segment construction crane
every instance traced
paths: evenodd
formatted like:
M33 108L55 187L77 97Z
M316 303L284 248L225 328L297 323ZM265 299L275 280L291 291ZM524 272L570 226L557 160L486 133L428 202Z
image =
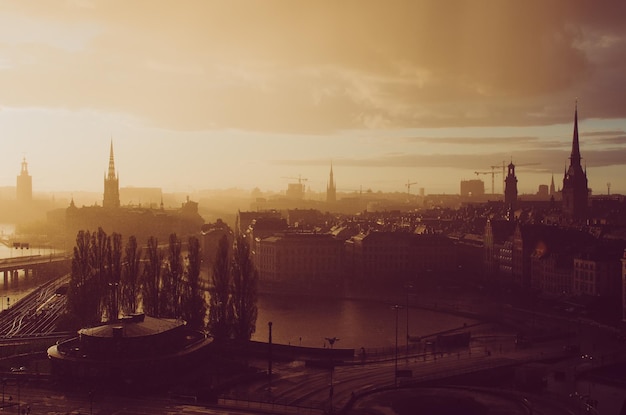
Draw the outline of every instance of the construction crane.
M505 169L505 161L503 161L502 164L502 166L496 165L498 166L490 166L493 172L495 168L502 168L502 194L506 193L505 192L505 180L506 176ZM493 182L492 184L492 194L493 192Z
M283 177L281 178L292 180L297 180L297 183L289 183L286 193L286 197L290 199L296 199L300 200L305 198L305 185L302 183L307 181L309 179L304 178L300 175L297 177Z
M302 184L303 181L307 181L309 179L301 177L301 175L298 175L298 177L282 177L283 179L298 180L298 183L301 184Z
M473 173L477 175L477 176L483 174L491 174L492 178L492 187L491 185L492 194L494 194L494 182L495 184L494 178L496 174L500 174L500 172L496 172L496 171L492 169L492 171L486 171L482 172L476 171Z
M417 184L417 182L410 182L408 179L407 182L405 185L407 188L407 193L410 194L410 192L411 186Z

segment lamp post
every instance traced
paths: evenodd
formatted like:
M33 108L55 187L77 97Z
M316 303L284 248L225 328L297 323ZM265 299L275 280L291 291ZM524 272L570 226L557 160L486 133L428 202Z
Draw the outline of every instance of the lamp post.
M392 307L395 311L395 359L394 380L394 386L397 387L397 383L398 361L398 311L403 307L397 304Z
M273 323L270 321L268 324L269 335L268 342L268 393L271 394L271 389L272 367L272 327Z
M333 377L334 367L332 350L335 342L340 340L336 337L329 338L328 337L324 340L328 341L331 350L330 355L330 379L329 396L330 406L329 411L332 415L333 411L333 398L334 392Z
M409 334L409 291L413 289L413 286L410 282L405 285L406 295L406 362L408 366L409 344L410 337Z
M117 321L119 317L118 302L118 297L117 293L119 284L119 282L112 282L108 284L111 289L112 295L110 310L111 316L108 317L113 321Z

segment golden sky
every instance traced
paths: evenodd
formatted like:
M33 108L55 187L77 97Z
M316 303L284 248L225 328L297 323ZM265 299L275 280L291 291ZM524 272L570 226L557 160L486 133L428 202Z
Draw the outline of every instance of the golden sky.
M535 165L517 169L520 192L533 193L554 174L558 188L571 146L574 105L578 98L582 155L594 193L606 193L606 182L612 182L612 193L626 193L626 40L626 2L573 0L487 1L446 0L368 1L231 1L0 0L0 122L0 186L13 186L24 155L29 163L34 190L101 190L110 141L112 137L121 186L158 186L168 190L239 187L278 190L286 188L285 176L306 176L311 190L324 191L331 160L339 187L403 192L408 179L431 193L458 193L460 180L475 179L474 171L487 171L504 161ZM489 190L491 177L481 176Z

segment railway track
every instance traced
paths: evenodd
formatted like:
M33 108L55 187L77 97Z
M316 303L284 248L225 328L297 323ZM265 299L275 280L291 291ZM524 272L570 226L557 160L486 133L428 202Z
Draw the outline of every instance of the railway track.
M69 282L69 274L45 283L8 309L0 313L0 339L8 339L17 337L32 336L43 336L48 335L54 332L56 328L56 323L65 308L67 302L66 295L58 293L59 289Z

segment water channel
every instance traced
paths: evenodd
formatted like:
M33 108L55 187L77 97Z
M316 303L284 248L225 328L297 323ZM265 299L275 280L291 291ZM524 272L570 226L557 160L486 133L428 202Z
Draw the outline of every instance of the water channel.
M370 348L383 348L394 347L396 339L396 312L397 314L398 346L406 345L407 335L407 310L405 306L395 311L392 303L384 301L343 299L277 294L260 294L258 304L257 328L252 340L268 341L269 328L267 323L272 322L272 338L275 343L287 344L310 347L330 347L324 338L339 338L334 347L359 349L363 347ZM408 312L408 332L411 337L423 336L437 332L472 324L475 320L450 314L409 307Z

